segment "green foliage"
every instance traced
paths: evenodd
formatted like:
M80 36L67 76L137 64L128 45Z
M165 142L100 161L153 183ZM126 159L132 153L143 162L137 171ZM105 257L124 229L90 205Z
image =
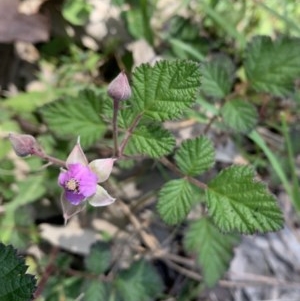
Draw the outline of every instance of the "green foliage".
M203 63L201 66L202 77L201 80L201 88L204 93L209 96L219 99L223 98L228 95L231 89L233 81L233 64L228 58L224 57L222 59L218 58L209 62Z
M62 13L65 19L72 24L79 26L80 25L84 25L88 20L89 15L93 8L93 6L85 1L86 0L65 0L63 4L62 11Z
M272 41L270 37L264 36L257 36L248 44L245 59L245 69L248 78L253 87L258 91L263 92L268 92L280 96L289 95L294 89L294 80L300 76L300 62L299 57L300 39L296 38L282 37L273 41Z
M92 90L84 90L79 93L77 97L73 97L69 96L62 100L57 100L42 107L40 111L45 121L49 127L58 137L63 138L80 136L81 142L84 146L89 146L100 138L104 133L105 127L100 116L102 109L102 103L98 96Z
M92 273L96 274L100 274L104 273L109 266L110 264L110 256L111 258L110 251L111 253L110 248L108 244L103 242L98 242L94 244L91 247L89 255L85 258L85 265L87 270Z
M145 39L151 46L153 43L153 35L150 22L151 20L151 16L154 10L155 1L139 0L141 1L131 1L131 8L125 11L123 15L124 15L127 26L129 32L134 38L139 39Z
M210 218L204 217L192 223L191 223L185 235L185 246L188 251L196 253L198 264L203 268L204 279L205 283L210 287L214 286L228 268L233 255L233 247L238 243L238 236L224 234L219 231L212 222Z
M6 246L0 243L0 263L1 267L0 272L0 300L11 301L27 301L31 299L35 290L36 284L36 280L32 275L26 274L27 267L25 263L24 259L18 256L15 249L11 246Z
M222 106L221 112L223 119L226 125L237 132L245 133L249 132L254 128L256 124L258 119L258 115L255 107L251 103L244 101L240 99L232 99L234 100L227 101L223 107Z
M130 141L128 145L129 151L132 154L144 154L148 155L153 158L158 158L170 153L173 149L175 145L175 140L172 134L168 131L162 128L158 125L153 124L148 126L142 125L136 128L131 137Z
M166 183L162 188L159 193L159 198L157 206L159 212L161 217L166 223L171 224L176 224L182 222L187 215L190 211L195 202L199 201L200 195L200 190L193 184L189 183L187 179L180 179L176 180L172 180Z
M183 59L193 59L202 61L204 59L203 52L207 52L207 47L205 43L199 37L199 28L188 19L177 15L168 20L168 28L169 30L165 38L164 37L165 42L170 43L171 49L175 57Z
M17 233L19 232L14 230L19 226L24 230L26 225L30 229L30 217L26 211L22 211L23 206L36 201L40 199L44 194L46 190L44 183L44 177L41 175L37 176L35 175L27 177L24 181L17 183L17 193L5 206L6 213L1 220L1 226L2 230L0 233L0 239L2 242L9 243L7 242L13 243L17 246L24 246L24 244L28 243L28 237L23 235L25 233Z
M169 61L165 60L157 63L152 67L150 65L144 64L136 68L133 74L133 85L132 87L133 91L132 104L140 114L143 114L149 118L160 121L177 118L181 115L183 110L191 106L194 102L196 93L199 88L200 82L200 70L198 64L190 61Z
M84 300L87 301L96 301L94 300L100 301L104 301L108 300L108 295L107 290L105 285L102 281L97 279L98 280L86 280L83 287L84 295Z
M255 175L253 169L248 166L232 166L221 171L208 185L206 192L207 204L209 213L215 223L221 231L226 232L234 231L246 234L252 234L258 232L279 231L283 226L283 216L273 195L268 192L264 184L254 179Z
M195 139L189 140L183 142L180 147L177 151L175 155L176 162L179 168L187 175L191 176L195 176L199 175L213 166L215 154L214 153L214 148L210 140L207 137L203 136Z
M121 271L118 275L115 284L117 289L120 294L122 301L145 301L154 299L161 293L163 289L163 285L159 275L153 267L147 262L143 260L139 260L131 265L129 269Z

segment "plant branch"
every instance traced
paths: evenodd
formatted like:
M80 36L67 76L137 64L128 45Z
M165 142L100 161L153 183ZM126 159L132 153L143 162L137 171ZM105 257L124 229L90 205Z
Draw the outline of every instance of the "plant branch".
M135 118L131 125L128 129L125 134L125 136L120 146L119 151L119 157L122 157L123 155L124 150L134 130L138 124L141 118L142 118L142 114L138 114Z
M204 190L207 189L207 185L204 183L192 177L186 175L177 168L177 166L170 161L165 157L162 157L160 160L161 163L163 164L175 173L182 177L188 178L187 179L188 181L198 187Z
M58 159L54 157L50 156L46 154L42 151L34 150L33 155L35 155L55 165L57 165L61 167L66 168L66 164L65 161Z
M118 141L118 124L117 120L119 108L119 101L115 99L113 101L113 135L114 147L114 151L113 155L118 157L119 156Z

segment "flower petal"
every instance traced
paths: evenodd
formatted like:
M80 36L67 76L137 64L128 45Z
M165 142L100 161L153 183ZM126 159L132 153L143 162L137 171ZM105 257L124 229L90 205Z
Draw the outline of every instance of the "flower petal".
M84 210L86 203L87 202L82 202L78 205L76 206L71 204L66 198L64 193L62 193L61 196L61 202L65 224L66 225L69 219L73 216Z
M69 155L66 161L66 165L74 164L79 163L85 166L88 165L88 161L81 147L80 142L80 138L79 136L76 144Z
M89 204L95 207L106 206L112 204L116 199L111 197L106 190L102 187L98 185L97 186L97 190L95 194L90 198L88 200Z
M98 179L98 183L100 183L106 181L110 175L112 171L113 165L116 160L116 159L109 158L107 159L98 159L94 160L91 162L89 164L90 169L97 175Z

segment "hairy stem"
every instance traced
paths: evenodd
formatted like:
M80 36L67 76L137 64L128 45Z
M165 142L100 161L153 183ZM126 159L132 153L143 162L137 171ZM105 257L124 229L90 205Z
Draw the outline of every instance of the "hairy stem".
M50 156L46 154L42 151L35 150L33 154L34 155L35 155L53 164L61 167L66 168L66 164L65 161L58 159L54 157Z
M117 122L119 107L119 101L118 101L114 99L113 102L113 132L114 150L113 155L119 157L118 139L118 122Z

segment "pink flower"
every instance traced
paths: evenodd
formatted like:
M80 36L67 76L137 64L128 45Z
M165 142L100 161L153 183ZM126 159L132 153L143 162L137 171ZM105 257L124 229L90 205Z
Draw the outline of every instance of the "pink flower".
M87 201L93 206L97 207L111 205L115 200L115 198L111 197L105 189L97 184L107 180L111 173L115 159L110 158L106 159L98 159L88 163L87 159L80 145L79 138L77 143L69 155L66 161L67 170L62 169L58 179L58 184L63 187L64 191L62 194L61 200L65 222L66 223L70 217L78 213L83 210Z

